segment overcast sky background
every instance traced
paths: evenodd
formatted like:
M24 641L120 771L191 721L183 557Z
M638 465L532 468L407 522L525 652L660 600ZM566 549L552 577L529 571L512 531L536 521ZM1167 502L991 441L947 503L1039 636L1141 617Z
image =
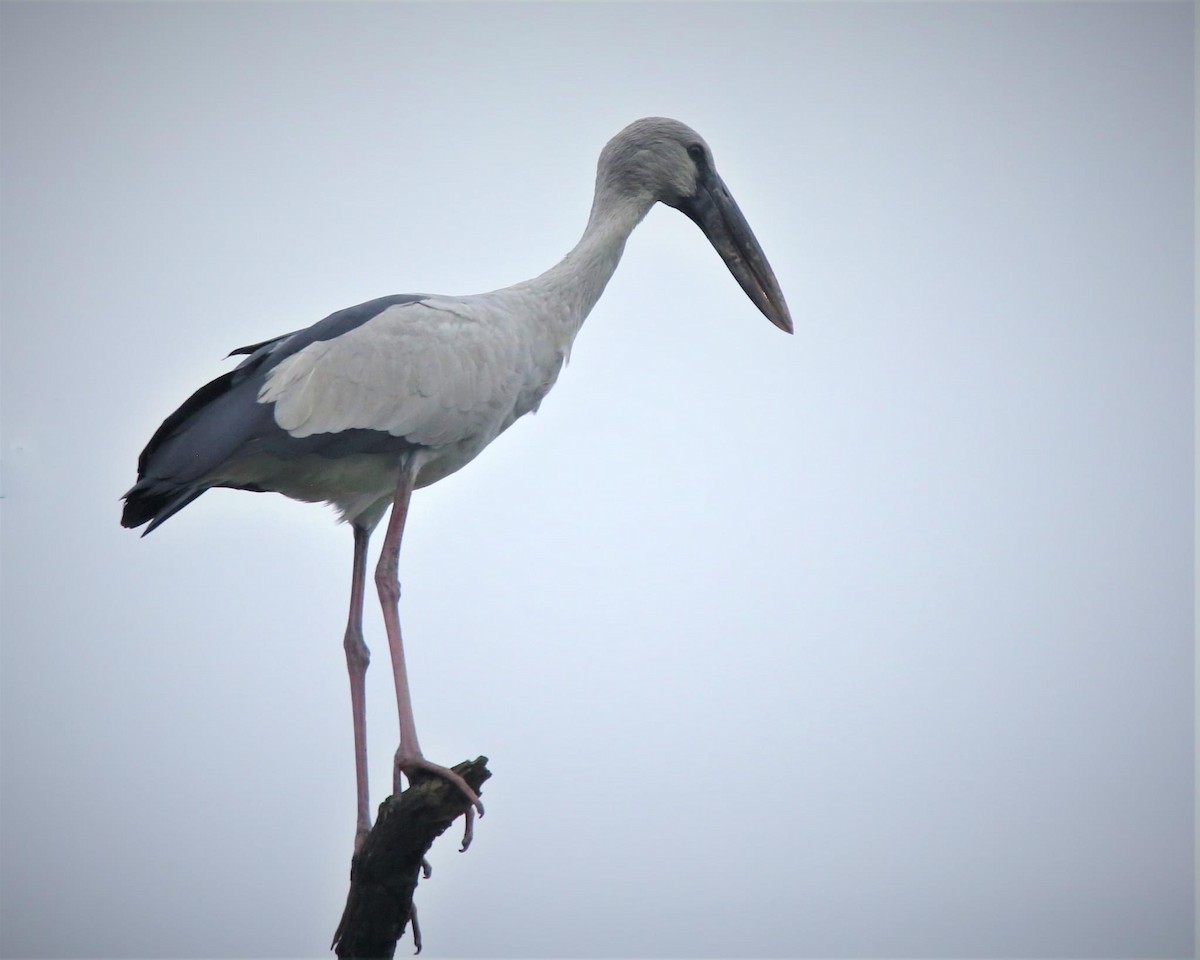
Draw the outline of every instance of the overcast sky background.
M587 217L598 150L630 120L673 115L701 131L775 268L797 323L791 339L762 319L690 221L660 207L640 226L552 396L460 474L417 494L402 557L402 607L421 742L431 760L491 757L486 815L466 856L444 837L418 895L428 957L938 956L1181 957L1191 952L1193 901L1193 10L1190 4L34 4L2 6L3 322L2 954L9 957L323 957L344 901L355 816L351 724L342 643L352 538L328 510L267 495L212 491L144 541L117 522L144 441L190 391L229 368L228 350L306 325L341 307L392 292L483 292L539 274L574 244ZM385 798L397 730L382 626L370 603L368 696L373 805Z

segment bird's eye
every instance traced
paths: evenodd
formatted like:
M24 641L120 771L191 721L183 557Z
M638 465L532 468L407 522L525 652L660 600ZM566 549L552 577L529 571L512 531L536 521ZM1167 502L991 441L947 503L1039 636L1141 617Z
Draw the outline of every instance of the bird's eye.
M698 144L693 144L687 147L687 152L690 158L697 163L701 162L704 158L704 148Z

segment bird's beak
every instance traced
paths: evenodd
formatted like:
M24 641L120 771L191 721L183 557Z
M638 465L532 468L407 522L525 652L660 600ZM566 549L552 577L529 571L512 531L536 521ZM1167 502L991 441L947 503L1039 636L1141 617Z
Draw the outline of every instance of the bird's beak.
M763 314L776 326L788 334L794 331L788 308L773 271L739 207L718 174L712 168L700 172L695 193L674 204L701 228L746 293Z

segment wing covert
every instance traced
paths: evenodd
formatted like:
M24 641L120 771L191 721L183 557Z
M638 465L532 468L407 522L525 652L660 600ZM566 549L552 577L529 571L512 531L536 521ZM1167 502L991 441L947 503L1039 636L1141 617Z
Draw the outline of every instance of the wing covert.
M333 339L313 342L271 368L258 395L259 403L273 403L276 423L295 438L360 429L377 430L424 445L439 445L463 440L499 427L509 416L521 390L522 345L510 326L476 319L462 301L435 298L389 307L365 323Z

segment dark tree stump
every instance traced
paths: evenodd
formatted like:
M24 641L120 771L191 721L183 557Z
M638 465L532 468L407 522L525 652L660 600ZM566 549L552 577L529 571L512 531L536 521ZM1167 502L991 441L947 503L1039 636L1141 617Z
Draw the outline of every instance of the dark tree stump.
M340 960L394 957L397 943L411 919L417 953L422 948L413 899L425 858L434 841L459 817L466 814L470 805L461 790L440 776L429 776L381 803L376 823L352 861L348 899L331 947ZM486 767L486 756L453 766L477 794L491 774Z

